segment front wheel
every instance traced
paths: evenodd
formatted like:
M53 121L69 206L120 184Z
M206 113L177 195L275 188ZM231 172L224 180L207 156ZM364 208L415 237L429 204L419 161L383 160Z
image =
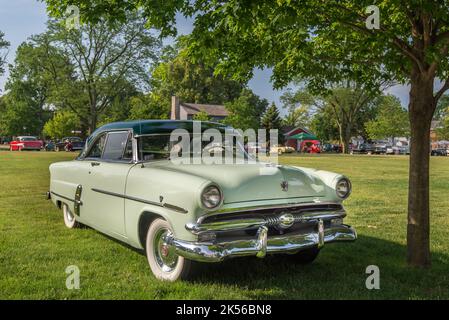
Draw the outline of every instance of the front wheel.
M176 254L175 249L173 246L167 244L164 240L165 236L172 232L171 228L168 222L159 218L153 221L149 226L146 238L146 254L150 268L155 277L161 280L169 281L184 280L189 278L193 270L193 262Z
M303 250L297 253L290 256L289 257L293 262L304 265L309 264L310 264L316 259L319 254L320 250L319 248L311 248L309 249Z

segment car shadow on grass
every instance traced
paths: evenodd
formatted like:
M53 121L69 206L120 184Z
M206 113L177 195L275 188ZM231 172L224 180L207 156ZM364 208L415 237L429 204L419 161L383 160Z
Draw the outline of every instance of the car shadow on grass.
M401 244L367 236L360 236L356 242L350 243L327 244L320 253L315 262L309 265L301 265L292 263L292 259L285 255L272 255L262 259L251 257L232 259L216 264L200 264L197 277L193 279L193 283L212 284L219 284L247 289L248 298L261 299L299 299L303 298L326 299L408 299L449 298L449 255L437 253L432 254L433 267L429 269L420 269L409 267L405 262L406 248ZM366 285L367 279L373 272L367 273L367 267L375 264L379 269L380 289L369 290ZM371 277L368 282L373 283Z
M449 299L449 255L432 252L432 267L428 269L420 269L407 266L406 261L406 246L382 239L367 236L359 235L358 240L354 242L326 244L315 261L307 266L294 263L289 255L268 255L263 259L252 257L244 257L226 260L219 263L196 263L196 272L192 279L188 281L191 285L220 286L225 290L232 290L237 289L245 291L245 297L249 299ZM367 267L373 265L379 268L380 289L367 289L366 283L368 277L373 273L367 273ZM105 235L109 239L139 254L145 259L145 252Z

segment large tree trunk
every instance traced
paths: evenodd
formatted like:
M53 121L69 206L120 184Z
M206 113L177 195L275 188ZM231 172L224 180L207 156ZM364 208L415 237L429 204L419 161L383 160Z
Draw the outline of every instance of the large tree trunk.
M346 124L344 134L344 153L348 154L350 152L349 147L349 143L350 145L352 127L348 124Z
M411 82L409 113L411 128L411 135L409 181L408 210L407 241L407 261L411 266L428 267L431 263L430 253L429 224L429 175L430 141L430 127L435 105L433 93L433 78L424 76L415 72Z
M340 142L342 146L342 151L344 154L348 154L349 152L349 145L351 137L351 128L347 123L344 127L343 124L339 125L339 130Z

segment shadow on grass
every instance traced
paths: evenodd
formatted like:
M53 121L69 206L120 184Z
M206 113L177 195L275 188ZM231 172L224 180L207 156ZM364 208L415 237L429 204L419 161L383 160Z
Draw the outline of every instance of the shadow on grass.
M449 298L449 278L447 274L449 267L449 256L437 253L433 254L433 268L424 270L408 267L405 262L406 248L402 245L384 240L361 235L355 243L338 243L326 245L314 263L305 266L292 263L291 259L284 255L274 255L261 259L251 257L233 259L217 264L202 264L194 283L211 284L220 284L245 288L254 293L253 299L296 299L300 298L363 299L373 298L402 299ZM365 283L368 276L365 269L370 265L377 265L380 270L380 290L368 290Z
M199 285L221 286L225 290L239 289L247 291L247 297L251 299L449 299L449 255L438 253L432 253L432 269L420 269L409 267L405 262L406 248L401 244L367 236L359 236L358 240L354 242L326 244L315 261L308 265L295 264L287 255L270 255L263 259L249 257L230 259L220 263L204 263L198 264L195 277L187 283L194 286ZM366 268L371 265L378 265L380 272L380 290L367 290L366 285L367 276ZM115 242L138 253L145 259L145 253L113 238L107 237Z

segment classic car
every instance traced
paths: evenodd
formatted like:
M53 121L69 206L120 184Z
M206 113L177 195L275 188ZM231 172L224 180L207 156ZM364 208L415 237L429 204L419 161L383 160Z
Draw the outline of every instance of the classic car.
M279 146L274 146L270 148L270 152L277 153L280 155L284 153L291 153L295 151L296 150L292 147L288 146L277 145Z
M150 269L157 278L171 281L188 278L197 267L197 262L219 262L229 258L248 256L264 257L268 254L286 254L296 263L311 263L317 256L325 243L355 240L357 236L353 228L343 223L346 213L342 203L351 193L351 182L343 175L320 170L280 165L254 160L247 163L232 164L180 163L171 160L171 155L178 145L169 136L174 129L183 129L190 140L194 140L193 121L142 120L107 124L96 130L88 139L85 147L76 160L50 164L50 189L47 196L62 211L65 225L70 228L86 225L136 248L145 250ZM201 130L214 129L221 133L238 132L221 124L201 122ZM193 159L209 151L209 147L202 144L201 150L186 153ZM237 142L232 151L239 149L245 160L251 158ZM229 144L223 143L222 150L229 148ZM211 149L217 150L215 139Z
M366 154L370 155L374 153L375 149L374 148L371 144L365 143L363 143L351 149L350 154Z
M43 142L37 139L36 137L32 136L20 136L10 142L10 151L34 150L40 151L43 146Z
M447 156L448 154L447 150L443 148L437 148L439 149L435 149L431 150L431 156Z
M85 143L81 138L77 137L64 137L59 141L55 143L55 151L59 152L63 150L68 152L69 151L83 150Z
M338 144L331 144L327 143L323 145L321 149L322 152L331 152L342 153L342 146Z
M375 142L372 146L373 150L372 153L375 154L386 154L389 147L391 147L387 142L381 141L377 141L379 142Z

